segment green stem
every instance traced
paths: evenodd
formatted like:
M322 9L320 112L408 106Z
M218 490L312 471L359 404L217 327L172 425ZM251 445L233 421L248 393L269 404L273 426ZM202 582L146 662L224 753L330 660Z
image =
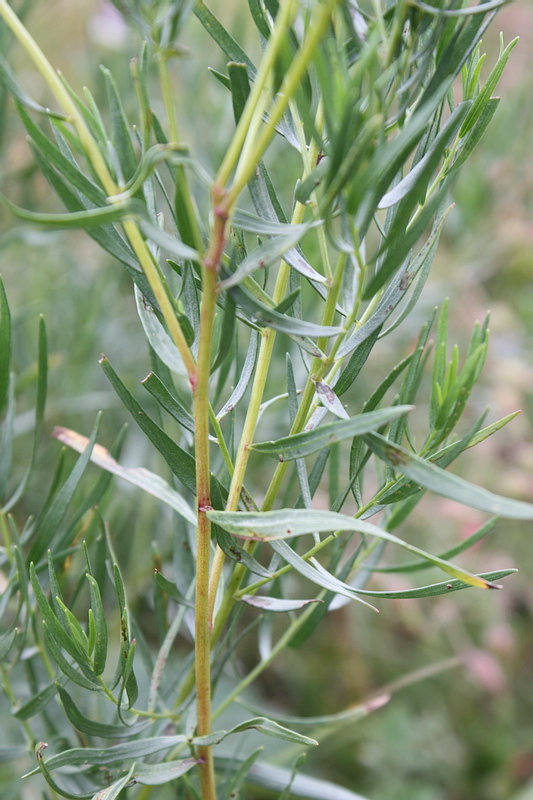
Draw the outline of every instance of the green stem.
M110 173L97 143L92 136L74 101L41 49L5 0L0 0L0 16L25 50L47 83L53 94L75 128L85 153L108 196L112 197L120 191ZM156 265L147 245L134 221L128 219L124 224L124 229L134 252L138 259L161 309L170 333L180 353L188 373L190 382L194 379L196 367L194 359L179 325L171 299L168 295L162 282Z
M242 190L250 180L257 165L266 150L289 103L297 90L303 75L313 57L330 21L332 13L339 0L327 0L319 6L307 37L295 57L287 73L273 106L268 112L268 119L259 135L255 132L253 138L249 136L250 147L245 146L237 167L234 182L227 196L227 201L229 208L233 205Z
M202 266L202 298L197 372L193 390L194 402L196 477L198 508L195 613L195 670L197 701L197 732L199 736L209 735L211 728L211 692L210 637L208 601L211 526L206 512L211 508L210 487L209 420L209 379L214 318L216 309L216 297L217 267L223 247L223 228L216 226L213 234L222 240L214 243L213 250L220 253L218 258ZM202 800L216 800L216 793L212 747L201 747L198 752L202 762L199 767Z
M226 186L235 165L240 156L241 163L246 149L246 143L256 138L258 129L263 117L269 97L266 91L272 70L280 48L285 42L285 36L291 24L298 9L298 3L294 0L285 0L278 14L275 29L270 38L262 58L259 70L254 82L236 130L216 177L215 184L222 187ZM250 163L253 171L256 166L260 157L251 163L250 159L254 157L246 155L246 163Z
M263 659L238 685L235 689L228 694L220 705L213 711L213 720L220 716L238 697L243 690L253 683L256 679L275 659L287 646L291 640L313 612L315 607L311 604L297 619L293 620L285 632L280 638L270 653L267 658Z

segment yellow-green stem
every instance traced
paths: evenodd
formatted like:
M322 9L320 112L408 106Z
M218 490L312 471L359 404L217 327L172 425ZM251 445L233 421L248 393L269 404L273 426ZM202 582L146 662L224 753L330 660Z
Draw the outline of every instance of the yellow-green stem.
M120 191L111 175L97 143L93 138L78 108L56 72L36 42L5 0L0 0L0 15L27 53L47 83L59 104L75 128L87 158L92 166L109 198L115 195ZM161 310L172 337L182 357L190 379L194 376L195 368L194 359L181 330L172 303L163 285L150 252L135 222L127 219L124 223L124 229L134 252L140 262L156 298L161 305Z
M217 269L223 246L224 225L219 223L214 229L213 260L203 265L202 272L202 296L197 370L193 388L195 428L196 479L198 510L195 612L195 670L197 701L197 732L199 736L209 735L211 729L211 679L210 658L211 642L208 607L210 556L210 534L211 526L206 512L211 508L209 434L209 380L214 319L216 308L216 295ZM200 747L199 756L202 760L199 769L202 800L216 800L216 794L212 747Z
M267 148L275 132L276 127L280 121L297 89L303 76L330 21L331 15L339 0L327 0L319 8L305 40L295 57L287 73L273 106L268 112L268 120L259 135L253 138L252 146L246 149L246 159L241 158L237 167L234 181L227 198L228 206L232 206L243 189L250 180L257 165Z

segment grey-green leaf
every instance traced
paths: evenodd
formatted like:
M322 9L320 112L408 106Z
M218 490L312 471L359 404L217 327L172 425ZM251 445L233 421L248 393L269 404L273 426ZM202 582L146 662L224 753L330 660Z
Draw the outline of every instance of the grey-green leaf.
M504 497L493 493L444 470L397 445L376 433L364 435L366 443L382 460L426 489L465 505L500 517L526 520L533 519L533 504Z
M343 439L352 438L368 431L377 429L391 421L400 417L412 410L413 406L397 406L395 407L382 409L359 415L350 419L331 423L310 431L295 434L273 441L252 444L252 449L275 458L282 462L306 456Z

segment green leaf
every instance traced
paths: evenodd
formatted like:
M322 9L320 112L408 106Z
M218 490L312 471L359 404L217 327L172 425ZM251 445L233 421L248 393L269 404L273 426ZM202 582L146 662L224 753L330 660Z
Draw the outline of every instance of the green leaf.
M8 395L10 375L11 347L11 317L4 286L1 276L0 277L0 414L3 409Z
M47 784L49 785L55 795L57 794L67 800L91 800L93 793L74 794L59 786L50 775L42 758L42 753L48 745L44 742L40 742L36 745L35 749L38 768Z
M343 439L352 438L368 431L373 430L407 413L412 410L412 406L396 406L358 415L350 419L331 423L310 431L294 434L278 440L253 444L251 448L259 452L276 458L280 461L287 461L306 456Z
M336 394L340 397L353 383L366 362L378 338L381 329L377 326L376 329L367 336L358 345L356 344L347 365L344 368L334 386Z
M472 588L472 584L456 579L426 586L410 589L394 591L375 591L359 589L354 589L354 591L361 595L379 598L396 599L417 599L436 596L464 589ZM482 573L474 576L492 584L516 572L516 569L505 569L486 573ZM503 588L495 585L491 588Z
M269 308L252 295L240 285L229 290L235 301L261 325L271 327L287 334L299 341L304 337L328 337L336 336L344 331L341 327L325 326L277 313L273 308ZM317 349L315 345L315 353Z
M105 193L99 187L83 174L74 161L66 156L43 132L40 127L35 124L31 118L18 103L17 108L22 121L35 146L39 149L46 160L65 178L92 203L96 206L104 206L106 199Z
M55 640L79 665L84 667L90 675L92 672L85 647L80 642L79 637L72 636L68 623L64 628L48 603L38 580L34 565L32 561L29 570L30 580L36 601L43 617L44 622L47 624L50 634ZM63 613L61 619L67 621L67 616ZM61 603L60 599L56 598L57 603ZM64 603L60 606L65 611ZM79 623L76 622L79 629Z
M498 517L492 517L481 526L472 534L458 544L444 552L439 554L439 558L450 559L472 547L492 530L499 519ZM415 561L417 562L404 563L396 566L388 567L371 567L372 571L377 572L409 572L427 569L430 565L425 561Z
M83 766L89 764L96 766L107 766L152 755L188 742L188 737L182 734L177 735L148 738L107 747L92 748L88 747L75 748L61 752L47 759L45 763L49 771L67 766ZM33 770L28 776L35 774L37 770Z
M12 714L17 720L24 721L40 714L57 693L58 682L55 681L37 692L37 694L23 704L13 709ZM66 682L66 677L61 679Z
M247 353L239 379L235 388L231 395L217 414L217 419L220 420L234 409L243 397L254 370L257 357L259 342L259 336L255 330L251 332L249 345Z
M193 457L179 446L151 419L122 382L104 355L99 362L115 391L127 409L132 415L136 422L163 457L175 475L194 495L196 491L196 485L195 462Z
M203 0L197 0L193 9L195 14L208 33L218 44L226 56L228 60L240 64L244 64L248 67L250 78L255 76L256 70L252 62L236 41L229 33L215 16Z
M271 543L272 549L288 564L294 569L306 578L315 584L325 589L329 592L333 592L358 602L377 612L376 608L361 598L354 591L352 587L321 567L321 565L313 559L313 564L309 563L296 553L285 541L278 540Z
M165 762L158 764L140 763L134 765L131 780L142 785L153 786L162 785L171 782L183 775L200 762L195 758L187 758L189 759Z
M15 627L11 632L7 633L0 638L0 663L4 660L9 653L14 641L18 631Z
M76 684L90 691L100 691L101 687L95 675L93 673L92 678L80 673L63 655L54 637L50 632L45 620L43 622L43 627L45 643L52 657L60 669L67 678ZM90 675L89 669L86 669L86 673Z
M152 304L156 304L149 284L132 250L119 233L111 224L95 228L90 226L87 230L89 236L121 263L130 277ZM36 148L32 148L34 156L43 174L69 211L76 212L81 211L84 207L81 201L76 197L65 183L50 166L46 158Z
M231 60L228 64L229 86L232 96L233 110L235 121L238 124L250 92L250 84L247 65L243 63L236 63Z
M276 541L317 532L350 531L372 536L391 542L411 552L416 553L455 577L480 588L491 588L488 583L444 560L432 555L364 520L330 511L321 511L313 509L287 509L277 511L261 512L240 512L208 511L208 518L232 534L243 538L261 541ZM377 438L378 434L367 434L364 439ZM291 549L285 544L283 551Z
M236 270L220 284L222 289L228 289L240 283L248 276L259 269L266 269L274 264L279 262L286 252L297 244L309 229L309 224L291 226L292 230L284 234L272 237L255 249L241 262ZM321 275L313 270L311 274L307 276L315 280L325 280Z
M39 104L21 87L16 77L5 58L0 53L0 82L13 96L19 103L24 105L39 113L47 116L53 118L65 120L67 117L63 113L54 111Z
M303 746L318 746L318 741L288 729L271 720L264 717L258 717L246 721L234 727L228 734L236 733L251 729L255 729L259 732L269 736Z
M178 589L175 583L164 577L157 568L154 573L154 578L157 584L167 596L180 605L184 605L190 608L194 608L194 603L186 599Z
M481 116L501 76L512 51L518 42L520 37L515 37L501 53L499 58L483 87L475 99L467 116L459 132L459 136L462 137L471 130Z
M164 364L171 370L182 377L187 377L187 371L183 363L182 359L176 346L156 315L153 308L135 285L135 297L137 309L140 320L148 341L150 345Z
M81 211L75 211L64 214L60 213L54 214L35 212L20 208L7 199L4 195L0 193L0 202L16 217L33 223L65 229L72 228L88 228L94 226L99 226L122 220L132 215L133 211L131 201L124 203L116 204L101 208L92 208Z
M123 738L127 738L137 734L144 725L135 725L130 727L110 725L90 720L82 715L66 690L58 684L57 689L65 712L69 720L76 730L86 733L90 735L108 739Z
M35 411L35 419L32 450L28 467L18 487L3 508L4 513L10 511L22 497L35 468L38 446L43 424L47 393L48 371L48 354L46 328L43 317L40 315L39 322L37 387ZM3 356L0 353L0 364ZM0 350L1 348L1 332L0 334Z
M189 413L169 391L161 379L152 371L141 383L167 412L183 427L194 434L194 419Z
M12 373L9 382L7 396L7 406L4 420L0 427L0 503L3 503L12 470L13 442L14 436L15 396L15 377Z
M279 795L292 779L291 797L307 800L369 800L359 794L330 782L307 775L298 774L293 777L291 770L264 762L257 761L252 766L247 777L247 782Z
M122 792L122 790L131 782L135 764L133 764L127 774L120 779L109 786L101 790L93 796L92 800L116 800Z
M231 348L231 344L234 338L235 325L236 319L236 305L231 295L227 294L225 298L224 311L223 320L220 329L218 351L217 355L211 367L211 374L228 358Z
M119 177L121 183L128 180L135 174L137 165L128 124L116 83L110 71L102 65L100 68L104 76L110 114L111 140L123 174Z
M192 261L198 263L201 261L199 253L191 247L185 244L176 237L172 235L141 218L138 223L140 228L147 238L152 241L175 258L181 261Z
M99 412L92 433L81 455L69 476L59 491L53 499L48 509L36 531L36 537L30 550L28 561L38 562L46 550L56 534L59 526L66 514L72 498L90 460L93 448L99 429L101 415Z
M364 436L366 442L375 454L392 467L413 480L422 487L467 506L501 517L516 519L533 519L533 504L515 500L494 494L483 488L474 485L455 475L444 470L397 445L376 433L371 433Z
M490 98L484 106L478 119L474 126L469 132L455 160L447 172L447 175L457 170L465 163L479 143L494 115L500 103L500 98Z
M93 659L94 671L97 676L102 674L104 670L107 656L108 640L107 624L100 594L100 590L97 582L92 575L88 574L86 576L89 582L91 603L91 607L94 617L96 632L96 638Z
M254 558L245 549L240 547L230 535L222 527L216 526L214 532L217 543L226 556L234 562L243 564L247 569L263 578L271 578L271 573Z

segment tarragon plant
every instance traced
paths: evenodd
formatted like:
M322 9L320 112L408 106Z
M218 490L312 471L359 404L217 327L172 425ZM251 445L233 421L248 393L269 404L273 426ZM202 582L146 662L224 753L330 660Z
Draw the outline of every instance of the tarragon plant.
M22 209L2 194L7 213L38 226L84 229L130 276L153 367L140 387L129 389L105 355L100 362L106 377L137 425L166 462L166 475L120 464L121 433L110 451L97 443L99 419L89 439L68 428L55 429L57 440L82 454L67 476L62 454L41 510L25 522L16 511L30 489L45 407L48 359L44 321L40 323L34 447L27 472L18 487L9 479L15 402L9 305L0 291L0 407L4 409L0 463L4 634L0 640L4 688L22 733L1 751L6 760L35 752L22 787L42 784L31 797L146 800L155 796L229 800L261 786L281 797L357 799L359 794L298 773L299 753L320 741L321 729L341 726L385 702L383 696L324 718L286 718L254 708L251 719L236 703L285 648L304 644L327 613L353 600L366 615L390 598L425 598L473 587L492 590L512 569L476 575L451 561L483 537L499 517L533 520L533 505L492 494L445 470L459 455L503 427L513 415L486 426L485 415L466 426L460 421L487 354L488 320L475 325L466 354L448 353L446 303L424 323L412 350L363 398L357 388L359 374L373 350L379 355L417 303L430 271L456 176L485 131L500 101L492 95L515 42L505 45L483 83L480 39L502 2L491 0L469 8L464 0L377 0L359 5L355 0L251 0L241 8L256 26L262 54L255 64L203 0L116 0L115 6L143 40L130 69L138 113L128 115L112 72L103 70L108 102L100 109L88 89L78 95L48 59L7 0L0 0L3 45L0 77L19 115L37 166L67 210L54 214ZM134 590L122 576L104 503L113 474L151 495L172 511L159 518L168 547L154 575L156 634L147 640L128 601ZM194 111L180 109L169 65L194 25L206 48L219 47L227 64L208 78L235 116L233 131L210 123L210 106L198 98ZM427 490L492 515L471 537L435 556L411 543L407 519ZM49 109L27 95L7 58L21 47L52 93ZM433 566L443 573L440 581L395 591L374 588L375 571L414 573ZM187 126L199 125L223 158L211 169L180 136L180 118L191 111ZM270 765L247 730L289 742L293 769ZM259 657L246 675L232 669L241 640L257 636ZM424 369L432 376L428 415L415 409ZM90 460L102 468L101 478L80 498L80 481ZM395 560L400 549L410 552L412 561ZM156 418L143 405L160 405Z

